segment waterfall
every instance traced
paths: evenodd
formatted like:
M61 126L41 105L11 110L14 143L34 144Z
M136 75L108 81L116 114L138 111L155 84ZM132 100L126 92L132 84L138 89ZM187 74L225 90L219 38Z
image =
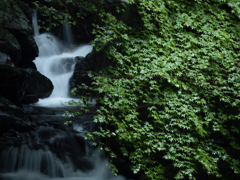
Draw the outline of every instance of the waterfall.
M32 12L33 10L32 15L32 22L34 34L35 38L37 36L39 36L39 32L37 18L37 9L33 9Z
M63 41L65 45L73 45L73 38L72 38L73 36L72 31L70 27L67 22L67 21L66 17L64 21L66 22L63 24Z
M32 23L33 21L34 37L36 42L39 49L39 55L34 61L38 71L42 74L47 77L52 81L54 88L52 93L50 97L40 101L36 104L39 105L48 106L52 104L53 106L60 105L63 103L66 104L65 102L69 101L69 80L73 74L74 70L75 62L75 56L82 56L84 57L93 50L91 45L82 45L77 47L71 52L64 52L64 49L67 48L58 38L49 33L39 34L37 22L37 13L35 10L33 13L33 18ZM67 45L72 43L71 37L72 37L70 28L66 23L64 26L64 35Z
M104 154L99 152L98 149L92 147L89 142L83 140L83 135L85 134L86 130L89 131L89 124L94 122L81 122L81 120L72 125L72 130L67 128L62 130L51 127L40 127L34 131L25 135L20 141L20 145L11 146L4 149L0 154L0 168L7 172L6 174L0 174L0 179L3 180L76 180L125 180L125 178L121 176L113 176L106 165L109 163L105 157L104 159ZM90 146L87 149L86 146ZM77 125L77 127L73 127Z
M37 28L37 12L33 11L33 22L35 39L39 49L39 56L34 61L38 71L49 78L53 82L54 88L53 92L49 98L43 99L34 107L39 113L30 114L31 119L39 125L32 132L21 133L16 141L12 141L3 148L1 148L0 155L0 169L7 173L0 173L0 180L126 180L121 176L114 176L105 164L109 164L103 153L98 151L98 147L93 146L91 142L84 140L85 133L97 130L93 121L93 115L85 114L74 117L73 123L67 125L62 123L70 118L62 116L67 107L58 107L51 108L51 106L56 106L56 98L59 104L59 99L63 98L65 102L68 101L68 82L73 72L76 56L85 56L92 51L92 45L84 45L77 47L73 52L63 52L65 47L58 38L49 33L40 34Z

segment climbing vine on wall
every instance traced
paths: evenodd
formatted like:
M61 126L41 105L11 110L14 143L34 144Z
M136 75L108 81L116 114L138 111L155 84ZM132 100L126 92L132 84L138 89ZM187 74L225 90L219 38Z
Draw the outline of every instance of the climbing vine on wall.
M239 21L240 3L234 0L146 0L126 0L126 12L135 12L130 18L134 16L138 18L137 23L133 24L128 21L118 20L109 13L102 12L100 15L107 26L96 26L95 33L96 37L94 45L97 50L105 52L112 63L109 67L103 70L98 74L90 74L94 81L95 90L102 94L100 101L102 105L94 119L95 123L107 124L87 137L94 140L94 134L105 139L113 139L119 143L122 153L130 160L131 168L134 173L144 172L149 178L158 180L166 178L165 166L161 163L166 161L173 165L175 170L174 179L181 179L186 178L192 179L196 178L197 167L200 163L206 173L221 177L218 166L220 161L228 162L230 172L239 173L239 160L231 156L229 149L239 151L239 137L240 77L240 52L240 25ZM109 152L113 160L117 156L111 146L103 142L105 151Z

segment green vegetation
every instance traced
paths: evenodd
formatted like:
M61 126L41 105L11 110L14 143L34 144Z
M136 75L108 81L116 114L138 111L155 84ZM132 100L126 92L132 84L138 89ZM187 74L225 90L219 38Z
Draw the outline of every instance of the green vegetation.
M220 162L226 162L229 166L229 171L240 174L239 165L239 160L229 154L230 150L240 152L239 142L240 94L240 42L240 1L234 0L126 0L123 18L119 20L109 13L101 11L99 15L105 24L104 26L95 25L94 35L95 33L94 47L99 51L104 51L111 64L99 73L93 72L89 74L94 80L92 90L99 92L102 96L99 101L102 105L93 121L102 124L99 130L88 135L87 139L92 139L96 136L102 137L103 149L108 152L113 159L117 156L110 144L113 140L119 144L122 154L128 158L134 173L144 172L151 179L160 180L166 177L165 165L172 164L174 179L195 179L200 165L207 173L221 178L218 166ZM87 108L82 105L82 110L86 109L87 113ZM112 166L114 172L118 171Z
M96 13L103 8L102 6L103 0L68 0L64 1L58 0L45 0L40 2L38 1L34 1L33 3L38 10L42 13L49 16L51 18L46 20L38 20L39 24L40 24L39 29L42 28L47 31L50 31L50 26L55 27L60 26L65 23L68 23L69 26L76 25L76 19L80 18L84 19L88 17L89 13ZM79 9L77 11L73 10L75 14L69 12L69 10L74 6L75 6ZM97 13L96 16L97 18Z
M195 179L196 166L199 162L207 173L222 177L217 167L220 160L228 162L235 173L239 173L239 161L232 158L224 147L231 147L239 150L239 143L235 138L239 133L240 78L239 69L240 58L239 49L240 28L239 17L240 5L238 1L201 0L157 0L153 1L139 0L137 1L128 1L129 12L133 12L135 7L139 18L138 25L127 24L106 13L100 15L109 28L97 26L95 31L96 37L95 41L108 45L103 47L100 43L95 44L96 49L105 51L112 63L109 67L96 76L92 74L94 80L95 90L103 94L103 98L99 101L103 104L94 120L97 123L105 123L111 129L101 128L99 132L92 133L105 139L114 138L120 145L123 154L129 158L133 172L137 173L142 170L151 179L164 179L164 168L158 156L164 154L163 158L171 162L177 171L175 175L176 179L188 178ZM105 143L105 150L111 154L112 158L117 157Z

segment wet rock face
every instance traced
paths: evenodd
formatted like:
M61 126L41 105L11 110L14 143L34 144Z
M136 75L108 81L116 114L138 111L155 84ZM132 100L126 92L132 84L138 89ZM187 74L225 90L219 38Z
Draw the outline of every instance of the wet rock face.
M102 69L105 67L109 66L110 61L108 60L107 59L105 54L103 53L105 52L96 52L94 49L92 52L88 54L85 58L83 57L76 57L76 63L73 75L70 79L70 90L71 90L80 86L82 83L88 85L86 86L91 87L92 81L92 80L88 75L88 71L92 71L97 73ZM78 89L78 90L76 93L76 98L84 94L82 93L90 93L94 96L98 96L98 95L91 91L87 89L83 90L84 89Z
M37 71L33 69L25 69L27 70L19 69L6 65L0 65L0 93L4 97L10 100L15 103L27 103L33 103L37 101L37 98L44 98L50 96L53 90L53 86L51 81L46 77L41 74Z
M51 81L46 77L37 71L33 69L25 69L24 71L26 74L26 80L28 84L28 87L26 92L27 94L36 95L37 98L45 98L50 96L53 90L53 85ZM29 96L29 98L31 98L34 102L34 96Z
M21 47L17 40L8 30L0 28L0 51L5 54L5 58L4 56L2 56L0 57L0 61L6 61L6 59L12 60L11 61L15 64L17 64L19 62L21 55ZM9 57L6 58L6 56L7 56Z
M34 39L29 33L23 32L16 30L15 30L11 32L16 38L18 41L21 47L21 58L18 64L18 67L23 68L32 68L36 69L36 67L34 63L32 62L38 55L38 48Z
M76 63L74 72L72 77L71 77L69 82L70 86L70 90L74 88L78 87L83 83L87 85L87 86L91 86L92 81L88 75L87 71L93 71L95 70L94 66L95 64L95 60L93 57L92 59L93 53L91 53L85 57L77 57L75 58L77 63ZM81 94L86 90L78 89L76 96L78 96L83 95Z
M10 56L4 53L0 52L0 64L3 64L8 65L14 67L15 66L12 61L10 57L8 57Z
M35 123L31 121L25 113L18 107L10 101L0 95L0 139L3 134L7 132L11 129L15 131L23 132L34 128L35 127Z
M19 103L22 101L23 97L26 92L28 85L26 80L26 75L22 70L12 67L5 65L0 65L0 94L11 101L15 103Z
M36 68L32 62L38 55L38 49L34 39L32 35L32 31L31 22L29 18L31 18L30 14L31 14L30 10L27 4L19 0L1 0L0 3L0 52L7 54L11 59L17 67L26 68Z

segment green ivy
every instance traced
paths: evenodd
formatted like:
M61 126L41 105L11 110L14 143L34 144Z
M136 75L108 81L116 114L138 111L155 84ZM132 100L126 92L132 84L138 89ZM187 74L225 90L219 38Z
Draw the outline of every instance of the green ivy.
M104 51L111 63L109 67L97 74L92 73L94 90L102 94L100 101L102 105L94 119L94 122L108 125L100 127L99 131L92 133L88 138L93 140L95 135L118 142L123 155L130 160L131 168L134 173L144 172L149 178L157 180L166 178L166 170L160 159L168 162L173 165L176 171L174 179L196 179L197 164L201 164L206 173L221 177L218 166L219 161L224 161L228 163L231 170L235 173L239 174L239 160L230 156L228 148L239 150L239 140L235 137L239 136L240 80L240 55L239 51L240 27L240 1L231 0L126 0L126 9L136 7L139 20L135 25L122 20L118 20L111 14L104 12L99 14L106 26L95 26L94 33L97 37L93 43L97 51ZM111 158L117 158L110 144L103 142L105 151L109 152Z

